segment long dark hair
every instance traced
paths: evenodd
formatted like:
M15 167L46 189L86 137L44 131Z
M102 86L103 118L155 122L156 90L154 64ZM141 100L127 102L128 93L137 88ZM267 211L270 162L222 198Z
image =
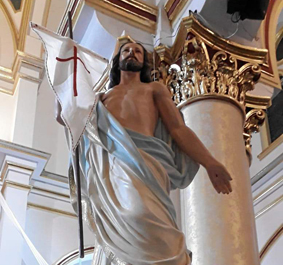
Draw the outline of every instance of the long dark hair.
M110 78L110 83L108 89L109 89L119 84L120 83L120 79L121 71L119 68L119 60L122 47L128 43L125 43L120 47L119 52L115 56L112 61L112 67L110 71L110 75L109 80ZM151 68L148 57L148 54L145 48L139 43L136 44L138 44L143 48L144 54L144 61L143 66L140 73L140 78L141 82L145 83L149 83L152 82L151 75Z

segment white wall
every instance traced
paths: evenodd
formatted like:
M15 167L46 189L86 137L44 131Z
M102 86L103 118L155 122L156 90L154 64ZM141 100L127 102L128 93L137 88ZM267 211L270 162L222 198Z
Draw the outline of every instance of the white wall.
M15 120L16 102L16 97L14 96L3 93L0 93L0 139L8 141L12 141L14 125Z

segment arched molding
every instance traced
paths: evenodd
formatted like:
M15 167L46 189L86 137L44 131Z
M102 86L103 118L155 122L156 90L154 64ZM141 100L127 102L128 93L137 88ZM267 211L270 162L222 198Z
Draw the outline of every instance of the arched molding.
M7 1L11 7L13 9L14 13L20 13L22 11L24 0L22 0L20 6L19 10L16 10L14 6L11 1L12 0L7 0Z
M9 25L11 33L13 39L14 49L15 54L18 48L18 45L19 35L16 28L11 16L8 10L3 1L0 1L0 8L3 12Z
M275 44L276 48L277 48L279 44L283 37L283 25L276 34L276 46Z
M276 55L276 31L278 19L281 12L283 8L283 0L271 0L269 4L265 19L261 25L260 30L261 37L262 43L262 47L268 49L268 54L266 62L263 66L262 69L261 82L266 84L277 88L281 88L281 84L278 71Z
M276 35L276 51L277 49L277 48L280 42L283 38L283 25L279 30ZM283 57L281 60L277 61L277 65L278 67L282 65L283 65ZM279 71L280 73L280 68ZM283 75L283 72L282 73Z
M34 1L36 0L25 0L23 10L22 16L19 33L19 37L18 50L20 51L24 51L26 37L28 30L29 21L31 13L31 11L34 5Z
M283 233L283 225L281 225L273 234L268 240L260 252L260 260L262 261L271 248L272 248Z

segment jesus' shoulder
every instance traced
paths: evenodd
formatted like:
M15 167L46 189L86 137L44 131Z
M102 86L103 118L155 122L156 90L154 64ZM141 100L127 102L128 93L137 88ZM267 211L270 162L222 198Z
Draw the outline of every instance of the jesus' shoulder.
M154 102L158 112L158 114L161 118L169 133L170 133L172 136L174 131L178 130L178 128L185 126L184 122L179 110L178 109L174 103L171 97L171 95L167 87L164 85L160 83L156 82L152 82L151 84L153 93Z

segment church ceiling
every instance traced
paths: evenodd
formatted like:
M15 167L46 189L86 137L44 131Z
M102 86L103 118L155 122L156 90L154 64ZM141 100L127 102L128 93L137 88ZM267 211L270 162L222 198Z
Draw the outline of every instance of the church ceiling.
M17 73L20 67L19 58L24 58L28 61L38 62L42 56L43 48L38 58L33 58L34 55L27 49L27 38L36 38L29 30L28 24L31 17L37 23L47 27L51 30L56 31L62 35L67 35L67 12L56 10L71 10L73 14L73 23L75 24L79 17L83 6L87 5L112 18L119 20L150 34L156 34L157 25L159 17L159 11L162 6L172 27L176 27L175 23L178 23L181 13L189 9L197 9L201 11L203 7L210 8L216 0L205 1L193 0L188 1L172 0L151 0L73 0L67 1L39 0L2 0L0 3L0 24L1 35L0 80L1 92L6 90L13 94L13 90L5 88L2 81L8 82L10 84L15 82ZM278 76L278 65L281 74L283 66L282 59L277 62L276 57L276 49L275 42L281 50L283 30L275 28L281 23L283 23L283 17L280 13L283 7L283 1L279 0L270 0L270 4L265 21L261 24L260 31L260 40L256 42L261 44L259 48L266 48L269 52L264 68L263 81L271 86L280 87L280 82Z
M48 17L49 10L52 0L43 0L39 1L35 0L0 0L0 28L1 32L0 45L0 91L9 94L13 94L19 77L21 77L36 81L41 81L37 78L33 78L19 72L23 65L23 66L42 72L43 68L43 62L40 56L36 56L29 51L29 47L27 47L27 42L30 42L31 34L29 28L29 22L32 17L36 17L38 23L46 25ZM63 15L61 13L58 23Z

